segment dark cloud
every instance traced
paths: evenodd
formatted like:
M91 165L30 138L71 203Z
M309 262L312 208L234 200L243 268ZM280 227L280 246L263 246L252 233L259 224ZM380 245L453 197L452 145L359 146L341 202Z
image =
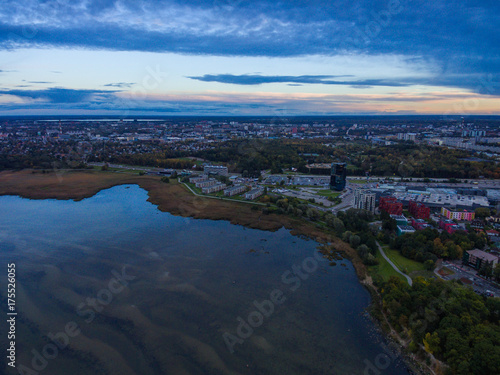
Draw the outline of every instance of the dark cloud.
M205 74L207 75L188 77L188 78L201 81L243 85L258 85L266 83L278 83L301 84L314 84L360 86L381 86L402 87L411 85L411 83L391 81L387 80L367 80L347 81L333 80L330 78L338 78L346 76L316 75L290 76L274 76L252 75L239 75L223 74L215 75Z
M500 2L496 0L359 0L355 1L293 0L279 2L268 0L182 0L165 2L157 0L99 0L51 1L37 2L35 7L30 0L5 0L0 3L0 48L7 49L26 47L61 47L137 51L168 52L236 56L296 56L316 54L334 55L339 54L356 54L373 55L390 54L414 57L432 62L440 68L434 80L436 84L465 88L492 95L500 95L500 34L497 29L500 22ZM491 81L486 85L482 83L491 75Z
M0 95L10 95L22 98L37 99L42 99L50 103L76 103L87 102L99 96L109 97L115 91L89 90L84 90L61 88L51 88L43 90L0 90Z

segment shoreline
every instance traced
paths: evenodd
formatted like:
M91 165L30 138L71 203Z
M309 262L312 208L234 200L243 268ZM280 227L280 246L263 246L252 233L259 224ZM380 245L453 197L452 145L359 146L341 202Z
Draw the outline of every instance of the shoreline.
M148 201L157 206L160 211L169 213L175 216L191 217L197 219L224 220L236 225L241 225L249 228L270 231L275 231L283 227L296 236L305 236L319 243L323 254L328 257L335 257L338 252L352 263L359 281L370 293L371 302L367 309L370 317L386 339L397 346L400 357L412 373L421 374L428 374L431 369L423 369L407 352L407 347L394 332L381 308L380 296L357 252L337 237L333 232L329 233L323 228L319 228L313 223L283 215L272 214L266 215L259 211L250 210L252 205L236 202L205 198L193 195L184 185L175 181L168 183L161 182L160 177L152 176L95 171L51 171L47 173L29 170L0 172L0 196L8 195L31 199L51 199L79 201L93 196L102 190L121 185L130 184L137 185L148 192Z

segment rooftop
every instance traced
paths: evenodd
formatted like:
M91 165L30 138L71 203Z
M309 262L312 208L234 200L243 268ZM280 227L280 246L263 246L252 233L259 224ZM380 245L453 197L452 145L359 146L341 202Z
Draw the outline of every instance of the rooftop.
M479 258L483 259L487 261L494 261L498 259L498 257L497 256L483 251L478 249L473 249L475 250L471 250L467 251L469 254Z
M410 231L414 232L415 230L412 226L408 225L398 225L398 228L402 231Z

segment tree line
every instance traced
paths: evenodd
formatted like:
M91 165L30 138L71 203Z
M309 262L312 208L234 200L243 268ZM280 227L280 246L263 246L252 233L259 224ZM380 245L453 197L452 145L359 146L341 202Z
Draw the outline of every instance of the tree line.
M409 348L412 352L426 358L429 362L432 356L444 362L449 366L446 370L446 374L463 375L495 375L500 373L500 299L483 297L456 281L444 281L440 279L425 279L421 277L415 278L411 287L397 277L392 277L380 286L383 308L391 324L403 338L411 340Z

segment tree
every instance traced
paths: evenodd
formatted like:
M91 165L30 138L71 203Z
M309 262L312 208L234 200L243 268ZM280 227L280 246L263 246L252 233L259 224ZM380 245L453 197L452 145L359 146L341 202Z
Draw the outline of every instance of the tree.
M347 232L344 232L342 236L342 240L345 242L349 242L351 235L352 235L354 234L350 231L345 231Z
M342 235L344 233L345 229L345 227L343 221L337 217L338 218L334 218L333 222L333 226L335 230L338 235Z
M359 236L357 235L351 235L349 239L349 242L352 247L355 248L359 245L361 240Z
M435 267L435 262L431 259L429 259L424 262L424 266L427 270L432 271L433 271Z
M489 208L485 207L479 207L475 209L475 216L479 218L483 218L491 216L491 212Z
M423 343L426 351L432 354L437 354L440 348L440 340L439 336L437 332L435 332L432 334L428 332L423 340Z
M445 247L442 243L441 239L440 238L436 238L433 242L433 251L436 256L441 257L445 256Z
M479 270L479 274L482 275L488 279L490 279L493 275L493 267L492 262L485 261L484 263Z
M493 271L493 275L495 279L497 282L500 281L500 263L497 263L497 264L494 269Z
M363 244L359 246L357 250L359 256L363 259L367 257L370 253L368 247L365 245Z

